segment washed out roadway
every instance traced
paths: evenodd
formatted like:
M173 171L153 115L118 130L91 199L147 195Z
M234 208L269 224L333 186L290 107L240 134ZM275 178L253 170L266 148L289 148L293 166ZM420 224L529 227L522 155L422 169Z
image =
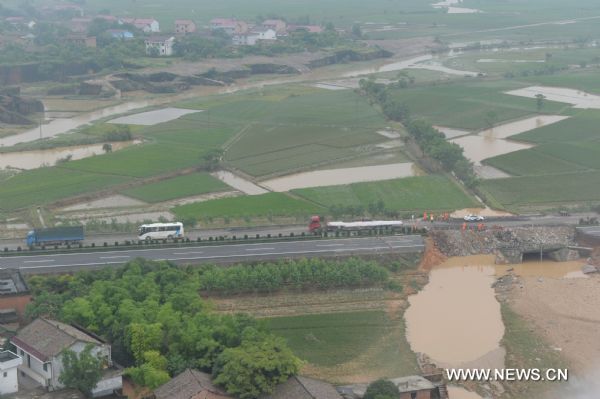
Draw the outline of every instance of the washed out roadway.
M129 249L58 254L26 255L0 257L0 269L18 269L28 273L41 273L64 272L122 264L138 257L154 260L169 260L180 264L213 263L228 263L289 258L325 256L342 256L364 254L395 253L405 253L422 251L424 247L423 237L416 235L398 235L394 236L312 240L238 244L191 246L173 248Z

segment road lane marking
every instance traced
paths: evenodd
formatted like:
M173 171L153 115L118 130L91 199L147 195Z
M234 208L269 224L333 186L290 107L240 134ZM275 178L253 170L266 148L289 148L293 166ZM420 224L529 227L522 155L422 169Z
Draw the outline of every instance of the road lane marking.
M318 244L315 246L320 247L332 247L345 246L345 244L321 244L323 245Z
M130 256L128 255L123 255L119 256L112 256L104 257L100 257L100 259L108 259L125 258L130 258Z
M192 251L188 252L174 252L173 255L181 255L198 254L202 254L205 252L199 251Z
M28 261L24 261L24 263L41 263L54 262L56 261L52 259L48 259L46 260L38 260Z
M247 251L258 251L269 250L273 250L276 248L251 248L249 249L244 249Z

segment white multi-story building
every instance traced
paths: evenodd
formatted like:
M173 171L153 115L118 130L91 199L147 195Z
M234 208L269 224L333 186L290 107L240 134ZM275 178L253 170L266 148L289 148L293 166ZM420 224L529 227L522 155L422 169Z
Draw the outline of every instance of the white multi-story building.
M146 53L147 55L170 56L173 54L173 45L175 41L175 37L165 37L153 36L145 39Z
M2 351L0 354L0 396L17 392L18 390L18 368L22 363L22 358L10 351Z
M259 41L264 41L268 42L277 40L277 35L274 29L265 29L261 30L250 31L249 33L241 34L237 34L232 37L232 43L235 45L256 45Z

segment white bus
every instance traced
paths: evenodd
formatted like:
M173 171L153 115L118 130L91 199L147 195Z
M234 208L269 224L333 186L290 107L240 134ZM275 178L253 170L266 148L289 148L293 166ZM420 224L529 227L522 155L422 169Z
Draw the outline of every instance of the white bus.
M165 239L184 238L184 228L182 222L174 222L172 223L159 223L147 224L141 225L138 229L138 240L150 240Z

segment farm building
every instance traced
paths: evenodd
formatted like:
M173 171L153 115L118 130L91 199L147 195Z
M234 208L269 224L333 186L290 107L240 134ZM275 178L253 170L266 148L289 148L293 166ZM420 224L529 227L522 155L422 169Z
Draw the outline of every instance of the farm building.
M173 54L173 45L175 41L174 37L153 36L145 39L146 53L147 55L170 56Z
M175 33L182 35L193 33L195 33L197 29L195 22L191 20L175 20Z

